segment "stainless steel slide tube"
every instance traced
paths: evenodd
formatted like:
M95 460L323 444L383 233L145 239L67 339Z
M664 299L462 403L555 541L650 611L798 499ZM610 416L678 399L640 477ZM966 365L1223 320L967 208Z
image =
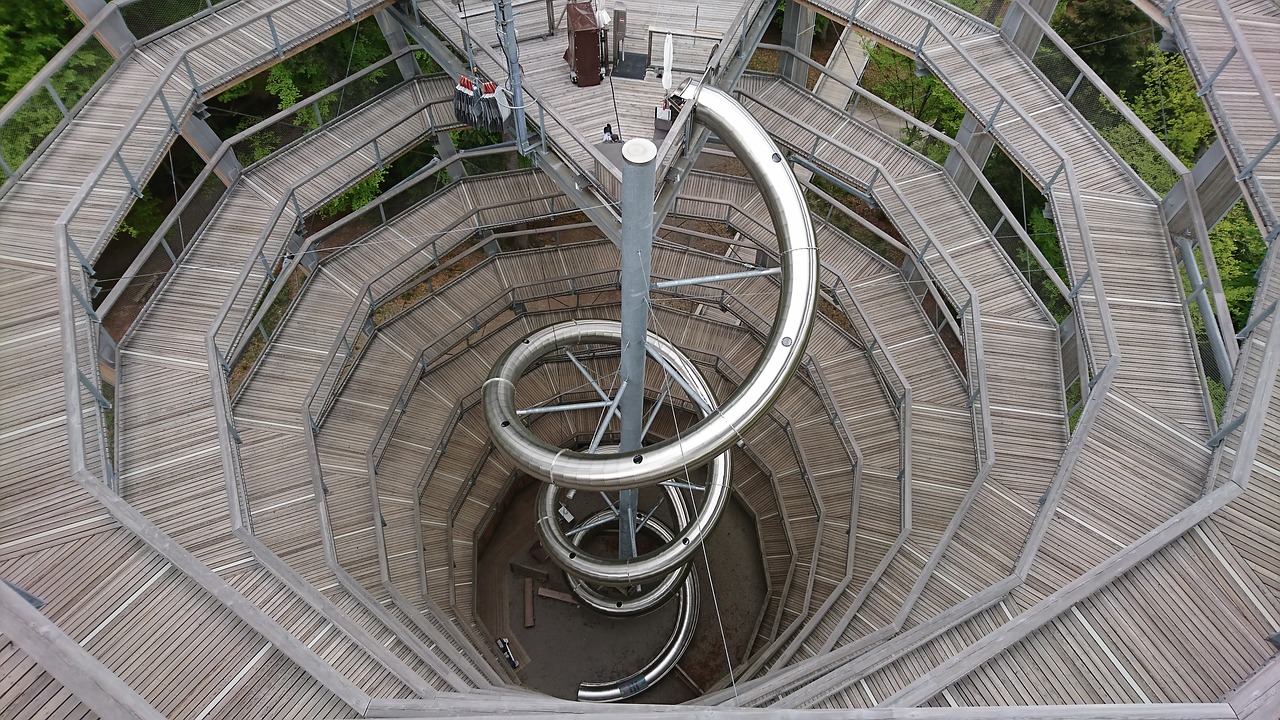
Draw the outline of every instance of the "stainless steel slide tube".
M557 448L536 437L518 420L514 398L515 381L536 359L566 342L556 334L565 332L565 325L540 331L512 347L495 366L483 389L486 418L493 441L523 471L561 486L585 490L618 490L645 486L682 473L685 467L702 465L731 447L747 428L767 412L803 358L817 298L819 265L812 227L803 195L781 153L756 120L727 94L713 87L691 84L681 92L686 101L696 101L695 118L712 129L739 158L759 187L775 226L782 269L781 297L771 332L758 363L733 396L716 411L680 435L631 453L590 454Z
M691 568L687 565L680 565L672 568L654 584L637 593L621 598L607 596L571 573L566 573L570 588L580 601L597 611L611 616L626 616L641 615L655 609L665 603L682 585L685 575ZM675 534L664 524L651 517L641 532L650 532L657 536L661 542L669 543ZM588 518L584 523L589 523L613 517L612 511L607 509L598 512Z
M625 560L600 556L582 551L563 529L557 513L558 501L557 485L548 482L541 490L535 511L537 531L543 546L560 567L589 582L620 587L648 583L662 577L689 560L714 527L729 499L731 470L729 452L723 452L715 457L710 464L706 483L706 495L702 510L692 518L677 492L671 496L678 535L664 540L665 545L652 552ZM527 357L537 360L537 349L548 344L544 337L555 337L557 342L620 342L620 325L613 321L569 321L531 334L528 347L522 340L518 348L530 347ZM659 336L649 332L646 342L647 351L658 358L678 376L681 385L692 393L695 403L714 411L716 400L705 380L687 356ZM673 477L685 479L681 468Z
M580 702L612 702L626 699L642 692L662 678L675 666L692 640L698 617L698 602L697 573L689 572L680 591L680 604L676 625L668 641L656 657L642 669L631 676L607 683L580 683L577 697Z

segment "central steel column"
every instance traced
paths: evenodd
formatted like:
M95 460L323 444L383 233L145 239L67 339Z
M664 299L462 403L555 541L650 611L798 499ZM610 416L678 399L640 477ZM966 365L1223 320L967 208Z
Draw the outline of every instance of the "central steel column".
M620 275L621 296L621 349L619 383L625 383L619 405L621 417L620 450L626 452L639 449L642 442L647 323L649 311L654 198L656 178L656 146L649 139L637 138L626 142L621 150L623 156L621 209L622 219ZM638 489L623 490L620 495L619 538L619 558L628 559L636 556L636 517L638 509Z

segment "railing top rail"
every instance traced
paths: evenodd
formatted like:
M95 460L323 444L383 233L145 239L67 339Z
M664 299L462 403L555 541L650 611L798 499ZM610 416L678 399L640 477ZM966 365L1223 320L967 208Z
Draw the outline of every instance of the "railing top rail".
M878 347L883 350L888 348L880 336L874 324L866 315L850 288L847 279L838 271L824 267L823 271L836 278L837 284L845 289L872 338L869 344L866 338L855 338L871 349ZM909 391L910 385L892 354L884 351L883 356L889 365L898 382L898 388ZM728 222L729 226L750 240L754 247L767 250L767 244L755 237L750 229L745 228L736 222L734 216L730 215ZM750 217L725 200L713 198L693 198L699 202L722 204L736 211L740 215ZM818 218L813 219L829 227L835 232L844 234L842 230Z
M1012 0L1012 2L1022 8L1025 16L1036 24L1046 38L1103 94L1106 99L1180 177L1190 172L1185 165L1163 142L1128 106L1090 66L1056 32L1048 22L1026 4L1026 0Z
M390 263L376 276L366 281L361 287L358 294L358 302L354 302L330 348L323 365L320 369L302 404L304 412L310 413L319 392L323 379L336 361L346 335L355 323L357 312L362 303L370 303L369 313L372 312L373 299L369 296L372 284L383 277L395 267L417 254L441 237L446 236L461 224L481 210L509 204L503 203L477 208L450 224L448 228L420 241L418 245ZM444 194L454 192L472 179L464 179L445 187L416 204L415 207L431 202ZM478 150L465 150L458 153L445 162L435 166L436 170L475 154ZM381 203L371 203L349 217L354 217L377 207ZM297 253L293 263L297 263L311 245L307 244ZM319 241L323 234L308 237L308 243ZM503 144L508 150L515 147L510 144ZM406 188L412 183L405 182L400 185ZM524 170L514 172L530 172Z
M1112 361L1117 360L1120 352L1105 292L1100 281L1101 275L1099 271L1080 191L1073 164L1069 156L1034 120L1033 116L1025 111L1017 100L1007 93L952 35L949 31L935 23L932 17L898 0L882 0L926 22L930 31L943 39L998 96L1002 104L1007 106L1020 117L1047 148L1057 156L1072 200L1073 212L1085 251L1090 281L1095 290L1095 296L1100 308L1100 315L1108 351ZM952 86L964 104L979 112L978 103L960 88ZM921 47L920 59L929 64L933 64ZM993 127L992 133L998 136L1003 134ZM885 33L882 28L876 32Z
M121 8L142 1L140 0L112 0L89 20L81 30L70 40L0 109L0 127L8 122L23 104L41 90L66 63L79 50L96 34L101 26L113 15L118 16Z
M194 52L213 42L236 32L253 23L269 17L283 8L296 4L305 0L282 0L250 16L241 19L184 47L181 52L175 54L160 72L150 90L124 125L117 137L95 166L59 219L59 223L69 224L89 194L98 183L106 170L132 135L133 131L163 92L166 85L174 78L177 69ZM191 87L192 96L199 95L201 87ZM266 48L260 55L270 55L274 50ZM365 0L361 5L368 5L370 0Z
M1242 56L1247 69L1267 111L1278 131L1280 131L1280 102L1252 49L1252 45L1243 31L1236 15L1224 0L1212 0L1222 18L1238 51Z
M861 98L873 103L879 108L894 115L896 119L907 123L945 145L959 156L976 179L979 185L997 208L1008 225L1032 254L1042 269L1063 298L1070 298L1071 292L999 195L976 163L963 146L949 136L889 103L860 85L828 73L826 68L791 48L777 45L767 45L762 43L760 47L789 53L801 61L827 75L828 79L836 82L851 90ZM924 162L933 163L927 158L923 158ZM871 132L881 132L872 127Z
M342 161L361 152L374 143L381 137L421 111L421 107L415 107L383 125L365 142L351 147L339 154L330 158L324 163L290 185L280 196L271 217L263 227L251 253L245 262L235 285L220 309L211 326L209 333L212 337L219 331L236 299L256 266L258 256L264 249L266 243L289 207L289 200L294 198L298 189L315 178L325 173ZM294 263L299 261L295 256Z
M167 234L193 200L197 197L204 184L217 168L226 154L233 151L235 145L292 114L304 111L310 104L329 94L365 77L385 65L394 61L403 55L422 48L416 45L411 45L326 88L303 99L223 141L177 203L151 237L133 265L125 273L122 279L129 279ZM99 307L100 314L105 315L128 285L119 281ZM401 84L415 82L434 76L420 76ZM327 227L325 231L331 231L331 227Z
M881 180L888 185L894 195L907 211L912 220L924 234L930 246L923 251L898 244L898 248L907 252L914 257L931 249L937 251L944 264L960 284L971 300L976 301L978 297L964 274L956 265L928 223L920 216L911 200L901 188L892 174L879 161L844 143L817 130L811 130L825 142L845 152L877 171ZM747 91L738 91L742 94L763 105L760 100ZM773 112L781 112L768 108Z

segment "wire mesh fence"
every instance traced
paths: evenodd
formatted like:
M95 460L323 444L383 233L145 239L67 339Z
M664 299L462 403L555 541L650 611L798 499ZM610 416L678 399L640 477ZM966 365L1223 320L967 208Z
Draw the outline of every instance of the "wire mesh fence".
M0 156L4 160L0 167L1 179L6 178L18 169L65 117L69 115L114 62L113 57L96 38L90 38L66 59L32 95L16 108L13 114L0 125Z
M1098 83L1087 76L1069 56L1052 45L1042 44L1035 54L1034 64L1063 96L1153 191L1159 196L1165 195L1179 179L1177 173L1146 140L1132 122L1123 115L1114 103L1110 101Z
M214 6L212 0L139 0L121 8L120 13L126 25L135 38L142 39Z
M100 302L110 296L118 284L123 283L127 285L113 302L104 318L104 326L114 337L119 338L155 292L217 206L228 189L223 180L217 174L211 173L196 188L187 190L187 199L168 220L169 224L160 226L156 245L150 251L144 250L126 272L117 277L100 279L98 285L100 291L96 299ZM173 162L171 153L166 162Z
M979 184L969 198L972 208L1009 258L1012 265L1021 275L1049 312L1060 322L1071 312L1070 306L1044 267L1035 259L1023 240L1016 223L1041 250L1060 280L1064 282L1067 273L1060 254L1052 251L1059 241L1048 223L1041 224L1034 221L1046 204L1043 196L1020 177L1024 192L1016 204L1012 202L1006 203L1014 216L1012 220L1002 212L996 199ZM990 181L1005 161L997 148L984 167L984 173Z

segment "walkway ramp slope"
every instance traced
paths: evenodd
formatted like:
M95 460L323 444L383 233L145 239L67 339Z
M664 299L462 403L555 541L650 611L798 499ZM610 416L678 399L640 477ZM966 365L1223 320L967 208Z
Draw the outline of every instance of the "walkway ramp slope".
M934 17L933 38L944 27L957 41L926 40L923 59L975 111L986 117L1000 97L1033 117L1011 115L995 124L1002 144L1042 184L1061 162L1036 131L1056 139L1075 167L1080 193L1074 198L1059 184L1053 187L1060 233L1071 257L1087 257L1071 208L1081 203L1118 341L1121 363L1074 470L1058 498L1044 538L1025 582L1006 598L999 615L981 614L869 676L852 664L843 679L824 678L784 701L783 705L864 706L870 703L907 704L946 703L947 680L964 678L967 702L1037 704L1071 696L1069 688L1110 687L1123 691L1115 696L1208 702L1230 689L1271 652L1262 639L1275 614L1273 601L1257 602L1257 575L1238 561L1237 550L1206 522L1139 565L1142 574L1126 576L1075 606L1050 603L1059 588L1080 589L1083 575L1180 513L1198 498L1210 468L1209 431L1169 243L1156 205L1075 113L1063 106L1039 76L993 29L946 8L925 2L875 1L859 5L855 23L884 41L910 47L903 38L920 38ZM1230 578L1213 603L1223 615L1191 619L1179 604L1161 605L1140 597L1161 587L1194 587L1200 576ZM1005 618L1065 636L1090 638L1082 645L1005 632ZM1172 630L1207 634L1191 645L1202 650L1194 659L1156 639ZM1010 683L1027 667L1040 667L1047 675L1043 700L1033 684L1019 688ZM1149 665L1183 670L1193 680L1163 685ZM1114 649L1126 646L1126 632L1142 638L1149 654L1132 657ZM1090 332L1104 340L1100 305L1089 306ZM1079 661L1050 673L1065 645ZM1227 672L1207 671L1206 664L1221 663L1225 652L1238 661ZM1131 621L1122 607L1146 609L1150 624ZM956 48L980 60L986 72L980 74ZM853 7L831 8L835 16L847 16ZM983 681L963 675L981 667ZM1129 252L1135 241L1143 252Z

